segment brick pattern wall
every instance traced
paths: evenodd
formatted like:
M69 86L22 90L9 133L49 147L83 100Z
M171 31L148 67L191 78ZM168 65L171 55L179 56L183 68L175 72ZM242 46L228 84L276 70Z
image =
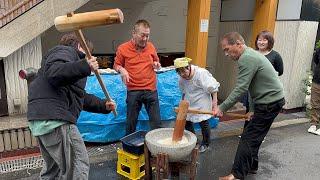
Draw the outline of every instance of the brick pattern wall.
M2 27L16 18L20 15L27 11L42 1L44 0L1 0L0 3L0 28Z

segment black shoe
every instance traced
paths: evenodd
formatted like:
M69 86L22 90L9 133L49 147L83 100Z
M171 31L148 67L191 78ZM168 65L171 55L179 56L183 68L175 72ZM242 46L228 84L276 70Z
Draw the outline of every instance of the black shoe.
M257 174L258 169L251 169L251 171L250 169L248 173L251 174Z

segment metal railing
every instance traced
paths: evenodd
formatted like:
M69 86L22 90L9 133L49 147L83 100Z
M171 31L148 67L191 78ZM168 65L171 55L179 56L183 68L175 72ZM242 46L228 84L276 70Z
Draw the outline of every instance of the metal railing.
M35 6L45 0L1 0L0 3L0 28L1 28L21 15Z

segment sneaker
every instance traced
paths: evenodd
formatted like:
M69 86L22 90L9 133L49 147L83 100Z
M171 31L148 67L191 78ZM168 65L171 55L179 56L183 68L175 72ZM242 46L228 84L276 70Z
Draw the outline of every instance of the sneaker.
M199 148L199 152L202 153L208 150L209 148L209 146L205 145L201 145Z
M316 126L315 125L311 125L309 129L308 130L309 133L311 133L315 134L316 130ZM319 132L320 134L320 131Z
M314 132L313 133L317 135L320 135L320 128Z

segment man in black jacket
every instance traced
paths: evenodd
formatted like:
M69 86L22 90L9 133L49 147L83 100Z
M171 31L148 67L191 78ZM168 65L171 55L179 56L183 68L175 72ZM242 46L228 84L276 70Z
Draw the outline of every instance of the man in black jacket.
M311 113L311 125L308 130L309 133L314 133L312 134L320 135L320 120L319 122L320 114L320 62L319 64L320 58L320 48L318 48L315 53L313 57L314 66L313 69L313 76L311 90L311 108L312 106Z
M102 113L106 114L115 108L114 102L107 102L93 95L87 94L84 89L86 84L86 79L93 71L98 69L98 64L95 57L89 59L85 57L84 51L81 47L77 38L74 34L66 34L61 39L59 45L51 49L43 59L39 70L36 77L29 85L28 104L28 109L27 116L32 134L38 139L39 145L45 164L40 174L40 179L63 179L67 180L76 179L88 179L89 169L89 160L86 148L76 125L76 122L81 110L98 113Z

